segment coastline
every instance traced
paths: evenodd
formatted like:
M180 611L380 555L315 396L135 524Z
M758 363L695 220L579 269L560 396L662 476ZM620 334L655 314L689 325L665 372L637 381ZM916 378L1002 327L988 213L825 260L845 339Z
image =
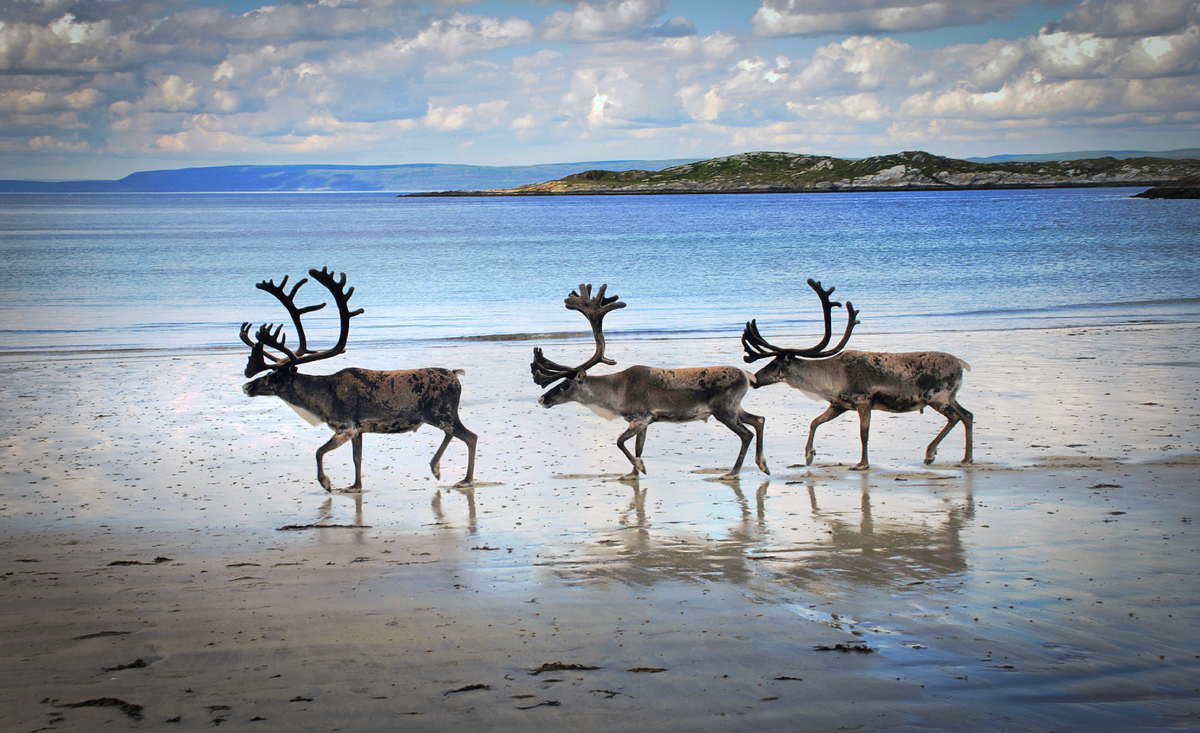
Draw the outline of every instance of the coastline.
M1194 523L1200 472L1200 323L856 336L859 349L947 350L972 363L960 398L976 414L976 467L956 469L963 433L953 431L930 468L919 459L942 422L936 414L876 415L870 473L846 470L857 457L857 420L847 415L819 431L815 466L798 466L806 426L823 407L782 386L751 392L745 406L766 417L769 478L750 467L734 485L711 480L736 452L732 434L713 423L651 427L645 457L650 473L636 487L612 479L627 469L613 443L621 428L575 405L543 410L526 369L532 346L525 342L426 343L352 353L329 368L440 365L465 368L462 418L480 437L476 489L451 490L466 461L457 443L443 458L443 482L427 474L437 431L366 439L363 494L326 494L313 480L312 453L329 432L306 424L280 403L241 395L243 354L204 352L132 358L122 353L67 360L7 359L0 365L14 398L0 409L5 440L0 628L4 629L0 718L8 729L92 730L95 726L207 728L228 721L267 730L442 730L453 725L511 731L569 726L600 730L793 729L798 720L818 728L931 729L1166 727L1187 723L1200 687ZM678 339L611 343L618 365L742 364L734 340ZM326 458L336 486L349 481L349 448Z
M1151 187L1196 177L1197 161L1148 158L1118 160L1113 157L1071 161L977 163L938 156L922 151L905 152L856 160L778 152L753 152L683 164L659 171L637 170L586 170L555 180L512 187L473 191L457 190L405 194L400 197L554 196L587 195L769 194L903 191L992 191L1104 187Z
M852 183L803 186L719 186L703 187L659 186L642 188L632 187L574 186L560 190L529 188L408 192L396 194L398 198L460 197L464 198L489 197L617 196L698 195L815 194L899 192L1037 190L1047 190L1081 188L1118 188L1122 187L1149 188L1170 184L1174 179L1156 177L1123 181L1093 182L1059 182L1004 184L928 185L924 184L884 185L865 184L859 185Z

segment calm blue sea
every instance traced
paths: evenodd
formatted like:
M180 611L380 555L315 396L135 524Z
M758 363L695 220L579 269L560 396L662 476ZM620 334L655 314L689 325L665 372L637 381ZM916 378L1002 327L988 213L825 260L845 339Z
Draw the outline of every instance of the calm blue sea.
M1129 198L1138 188L1026 191L526 198L398 198L390 194L12 195L0 196L0 245L4 266L0 303L0 351L136 348L237 347L240 322L280 321L287 317L276 301L253 286L263 278L301 277L313 266L345 271L356 291L351 305L367 309L354 323L351 345L480 336L583 330L583 318L562 308L562 299L581 282L605 283L629 305L606 319L606 332L632 337L739 334L745 321L755 317L775 331L812 331L820 312L805 279L813 276L861 309L859 333L997 329L1197 319L1200 314L1200 201L1152 201ZM326 299L324 289L310 281L297 300L302 304ZM317 318L312 315L314 337L331 323Z

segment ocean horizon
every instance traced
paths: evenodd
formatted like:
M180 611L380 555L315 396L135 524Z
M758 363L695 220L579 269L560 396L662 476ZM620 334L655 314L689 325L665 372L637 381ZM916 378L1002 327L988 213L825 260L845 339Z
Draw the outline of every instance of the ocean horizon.
M280 303L254 287L261 280L297 282L312 267L345 272L364 315L353 321L349 349L446 340L523 340L586 337L586 321L563 307L563 298L581 283L606 284L629 305L606 320L607 334L631 339L739 337L745 322L756 318L765 331L787 335L820 333L820 307L806 280L814 277L861 311L856 335L1193 321L1200 318L1200 206L1190 201L1151 201L1129 198L1138 188L852 193L816 197L790 194L456 199L399 199L391 195L330 193L6 195L0 199L0 243L10 276L0 296L0 352L155 350L241 348L238 326L288 320ZM305 319L315 340L337 331L328 309ZM304 304L329 300L323 287L310 281L297 298ZM835 309L835 330L844 327L844 309Z

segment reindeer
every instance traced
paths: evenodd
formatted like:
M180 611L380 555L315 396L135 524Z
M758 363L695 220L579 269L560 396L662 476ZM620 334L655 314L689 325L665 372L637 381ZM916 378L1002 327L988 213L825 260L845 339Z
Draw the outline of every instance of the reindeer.
M950 354L939 352L884 353L843 350L857 321L858 312L847 300L848 322L842 339L834 348L823 351L831 338L831 308L842 304L829 301L835 287L823 290L819 282L809 279L808 283L820 297L824 313L825 336L817 345L808 349L784 349L773 346L760 336L755 320L747 323L742 339L746 362L774 356L773 361L755 374L754 387L758 388L784 381L813 399L831 403L825 412L812 421L805 450L806 465L812 465L815 455L813 444L817 427L852 409L859 414L862 455L854 470L868 470L868 440L872 409L900 413L931 407L948 419L947 424L927 448L924 461L927 466L934 461L939 444L958 422L963 422L966 435L965 454L959 466L972 463L973 414L957 403L956 394L962 383L963 369L971 369L966 362Z
M565 300L566 308L583 313L591 325L596 346L593 356L579 366L568 367L546 359L541 348L535 348L531 369L534 382L543 388L562 380L540 397L539 404L547 408L572 401L580 403L607 419L624 418L630 424L617 440L617 445L634 467L624 480L634 480L646 471L642 456L648 426L655 422L688 422L713 417L736 433L742 442L735 466L720 479L731 480L737 477L754 434L745 424L753 425L757 434L756 463L763 472L769 474L762 450L764 419L741 409L741 401L753 380L749 373L735 367L668 369L634 366L614 374L590 375L585 371L598 364L614 365L615 361L604 357L605 342L602 330L602 320L607 313L626 306L617 296L605 297L606 285L602 285L594 298L591 294L591 285L582 285ZM635 454L631 454L624 443L635 435Z
M287 347L282 325L264 324L250 340L251 323L242 324L240 338L252 349L245 372L247 379L267 369L271 372L242 386L248 396L277 396L313 425L325 422L334 432L333 437L316 451L317 480L329 492L332 485L323 468L323 455L352 440L356 480L349 490L361 490L362 437L364 433L402 433L415 431L424 423L445 431L445 437L430 463L434 477L440 479L440 459L453 437L462 440L468 447L468 464L465 478L454 486L461 488L472 486L477 435L463 426L457 414L461 388L457 375L463 371L434 368L388 371L348 368L331 375L310 375L297 372L299 365L327 359L345 352L351 318L365 312L360 308L350 312L348 304L355 288L345 290L346 274L335 281L333 271L311 269L308 274L331 291L340 313L340 336L335 346L326 350L309 350L301 319L304 314L324 308L326 303L297 308L294 297L308 279L301 279L286 293L287 276L277 286L272 280L258 283L256 287L275 296L286 308L299 335L296 350Z

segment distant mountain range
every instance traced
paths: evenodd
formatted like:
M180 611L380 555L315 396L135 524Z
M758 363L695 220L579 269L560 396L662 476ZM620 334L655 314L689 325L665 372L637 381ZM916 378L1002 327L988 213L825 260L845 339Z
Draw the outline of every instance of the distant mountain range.
M1104 158L1108 157L1122 160L1134 158L1193 159L1200 159L1200 148L1187 148L1168 151L1102 151L1098 150L1048 154L1012 155L1001 155L982 158L975 157L965 159L971 162L985 163L1008 162L1036 162L1069 161Z
M325 192L375 191L390 192L514 187L534 181L547 180L602 166L610 170L659 169L690 162L697 159L584 162L523 166L481 166L438 164L415 164L375 166L329 165L243 165L137 172L118 180L93 180L50 182L0 180L0 193L108 193Z
M527 184L563 179L586 171L601 170L618 173L636 170L654 172L703 161L694 159L596 161L524 166L485 166L426 164L364 166L342 165L240 165L137 172L118 180L88 180L55 182L0 180L0 193L152 193L279 192L346 192L350 191L405 192L499 189L514 189ZM1017 155L967 159L967 163L996 164L1027 162L1071 161L1108 158L1122 159L1151 158L1171 160L1200 159L1200 148L1158 152L1130 151L1094 151L1041 155ZM884 156L857 161L818 156L796 156L855 164L889 158Z

